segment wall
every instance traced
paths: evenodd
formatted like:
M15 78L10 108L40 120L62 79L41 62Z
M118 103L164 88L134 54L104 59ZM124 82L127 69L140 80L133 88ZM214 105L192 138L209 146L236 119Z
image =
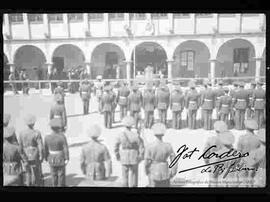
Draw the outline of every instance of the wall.
M44 39L45 37L44 32L45 34L45 28L43 23L30 23L30 27L31 35L32 39Z
M84 37L85 35L84 23L82 22L70 22L69 24L70 36L75 38Z
M145 35L145 28L147 24L147 21L145 20L131 20L130 26L131 26L132 33L133 33L137 36L141 36Z
M124 20L111 20L113 21L109 21L110 36L125 36L127 35L125 30L124 27L126 23Z
M206 34L213 33L213 26L217 25L216 24L216 22L214 18L215 17L196 17L196 33L201 34Z
M168 35L169 33L169 19L167 18L163 19L155 19L154 18L153 23L155 27L155 35Z
M222 33L235 33L239 32L240 28L240 26L239 22L235 16L234 13L233 15L227 16L225 16L219 15L219 32Z
M194 24L192 22L191 17L183 17L181 18L174 18L174 33L177 34L193 34L194 28Z
M90 28L91 36L96 37L101 37L108 36L108 29L106 25L105 21L90 21Z
M242 18L242 32L259 32L260 30L260 19L259 15L254 16L252 15L253 16L248 15L247 17L247 15L243 15Z
M51 38L64 38L68 37L68 33L67 28L65 25L66 24L60 23L51 23L49 24L50 28Z
M13 39L28 39L28 33L27 28L24 24L20 23L21 24L13 23L12 22L11 27Z

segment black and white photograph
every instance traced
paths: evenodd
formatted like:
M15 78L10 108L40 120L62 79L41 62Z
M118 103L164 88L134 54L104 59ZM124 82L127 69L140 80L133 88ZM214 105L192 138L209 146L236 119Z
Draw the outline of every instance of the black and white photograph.
M91 187L157 188L265 188L266 181L266 70L270 68L266 64L266 14L262 12L225 13L195 12L101 12L41 12L2 12L3 80L3 167L3 187Z

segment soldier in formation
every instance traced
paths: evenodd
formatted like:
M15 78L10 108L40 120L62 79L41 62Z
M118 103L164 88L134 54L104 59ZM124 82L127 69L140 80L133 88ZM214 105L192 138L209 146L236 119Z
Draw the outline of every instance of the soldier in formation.
M218 107L219 105L221 96L225 95L224 94L223 81L221 80L220 82L219 80L218 87L214 92L215 94L215 105L214 103L215 107L216 115L216 120L220 120L220 112Z
M170 108L172 111L172 127L175 129L181 129L182 127L182 112L184 108L185 100L184 96L182 92L181 87L180 85L177 85L171 95L170 104Z
M171 163L175 157L175 154L170 143L163 142L162 138L164 135L166 131L166 126L162 123L157 123L153 125L152 129L156 137L156 141L150 144L146 147L145 154L145 172L149 179L149 187L169 187L170 185L170 179L174 177L176 175L177 171L177 164L176 164L171 168L169 168L168 159L169 159Z
M154 123L154 111L156 107L156 100L155 95L153 89L152 83L148 83L147 82L146 89L143 95L143 99L142 106L144 110L144 124L145 128L151 128Z
M87 132L89 137L91 138L90 142L84 146L83 146L81 154L81 159L80 163L81 169L83 173L86 177L88 179L91 181L99 181L108 179L111 175L112 171L111 159L108 148L103 144L100 142L102 141L97 138L101 135L101 128L96 124L90 126Z
M232 109L231 110L232 106L232 98L229 94L229 88L225 87L224 88L224 96L223 94L220 98L220 101L217 103L219 104L217 109L218 109L220 117L220 120L225 122L227 125L228 127L230 124L229 119L229 115Z
M257 89L254 90L253 93L252 105L251 105L254 110L254 118L257 122L258 123L258 127L261 128L263 127L263 123L266 117L265 116L265 91L262 87L263 83L262 82L258 82L257 85Z
M104 87L105 92L102 94L101 101L102 112L104 113L104 123L106 128L111 128L112 126L112 112L114 100L114 96L111 91L111 87L108 85Z
M26 177L25 182L26 186L42 186L42 175L41 164L43 160L43 144L41 135L40 131L34 129L35 121L36 123L36 118L34 115L30 114L25 117L25 122L28 128L24 130L20 133L19 138L19 144L20 148L24 153L26 156L27 160L27 164L25 168L24 168L26 172Z
M54 95L56 96L57 95L61 95L62 97L62 101L64 105L65 103L65 94L63 86L63 82L59 81L57 84L57 86L54 90Z
M67 118L66 109L63 103L63 97L61 95L57 94L56 93L55 98L56 103L51 107L50 114L50 120L55 119L60 119L62 121L63 125L63 126L62 130L66 130L67 126Z
M125 127L125 129L119 135L116 140L115 147L114 145L114 150L116 157L117 161L120 161L122 165L122 186L125 187L137 187L138 185L138 164L143 160L144 154L144 147L143 142L138 133L133 132L131 129L135 122L134 118L130 116L126 116L122 121L122 122Z
M91 96L91 88L90 84L86 78L82 83L80 87L79 88L80 96L82 100L83 104L83 111L84 115L89 113L89 103Z
M127 114L128 97L130 93L130 91L128 87L127 86L127 82L123 81L125 82L122 82L122 86L119 89L118 93L117 98L116 100L120 108L120 119L122 120Z
M256 88L256 82L254 81L252 81L250 85L250 87L251 88L247 89L249 98L249 101L248 106L246 110L246 118L248 119L252 119L254 116L254 110L252 105L253 103L253 95L254 91Z
M69 161L69 151L67 141L65 136L62 131L63 125L62 120L60 119L51 119L50 122L50 126L52 130L52 133L46 136L44 142L44 159L49 163L51 174L52 182L52 186L56 187L57 186L66 186L65 169L66 166Z
M104 84L102 80L102 76L100 75L98 75L97 78L98 81L96 82L95 87L95 93L97 98L98 104L98 109L99 113L102 113L102 107L101 103L102 93L104 89L102 88L104 88Z
M170 93L167 86L166 87L165 83L161 83L159 89L157 89L156 99L157 107L159 114L159 119L161 123L167 124L167 111L169 107L170 101Z

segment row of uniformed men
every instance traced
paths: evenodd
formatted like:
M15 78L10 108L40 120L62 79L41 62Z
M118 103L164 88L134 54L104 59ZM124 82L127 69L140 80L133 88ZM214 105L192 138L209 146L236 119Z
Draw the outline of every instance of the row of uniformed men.
M266 151L265 130L263 127L256 132L254 131L258 129L258 125L255 120L250 119L246 119L244 123L246 130L246 134L240 136L237 145L236 149L234 149L233 145L235 141L235 138L232 132L228 130L226 123L222 121L216 121L214 124L214 130L216 131L216 135L208 138L204 151L208 153L213 152L220 156L224 155L226 152L230 151L231 154L236 151L241 153L241 155L248 153L246 157L230 160L229 159L233 157L226 157L221 159L205 159L205 164L212 164L210 169L211 171L209 174L209 187L264 187L266 184ZM208 150L212 145L216 145L216 147ZM222 161L222 163L217 163L218 161Z
M136 125L138 128L141 108L143 108L145 114L144 127L149 128L154 124L154 110L158 108L160 121L166 125L167 121L167 111L169 107L172 111L172 127L176 129L182 128L182 122L181 118L183 109L187 108L187 124L189 128L193 129L197 128L196 124L197 110L201 107L201 123L204 129L209 130L213 129L212 118L213 111L215 108L217 120L223 120L230 126L232 121L236 129L240 130L244 129L244 118L254 118L261 128L265 119L265 90L262 88L263 82L251 82L251 89L244 89L245 83L234 82L234 90L223 86L222 80L217 89L211 89L211 82L204 82L205 89L199 92L196 89L195 81L191 81L189 84L190 89L183 93L180 85L176 85L171 94L165 82L161 82L161 84L158 88L154 89L152 83L147 83L146 88L142 94L137 85L133 85L130 90L127 85L127 82L123 82L117 93L113 92L111 85L104 86L100 79L97 87L98 91L97 96L99 104L99 111L104 113L104 122L106 127L110 128L114 119L114 114L117 103L120 107L120 118L122 119L129 111L131 116L135 117ZM87 113L89 109L89 101L91 92L89 84L86 80L80 89L80 93L83 100L85 112Z

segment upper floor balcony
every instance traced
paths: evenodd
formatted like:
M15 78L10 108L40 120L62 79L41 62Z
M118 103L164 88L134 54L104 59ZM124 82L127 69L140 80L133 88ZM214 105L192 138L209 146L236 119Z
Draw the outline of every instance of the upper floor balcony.
M4 14L3 27L4 40L27 40L50 39L68 39L106 37L130 37L153 36L184 35L223 34L256 33L261 33L265 32L265 15L253 13L245 14L232 14L198 13L194 14L188 13L54 13L47 14L27 13L11 13Z

